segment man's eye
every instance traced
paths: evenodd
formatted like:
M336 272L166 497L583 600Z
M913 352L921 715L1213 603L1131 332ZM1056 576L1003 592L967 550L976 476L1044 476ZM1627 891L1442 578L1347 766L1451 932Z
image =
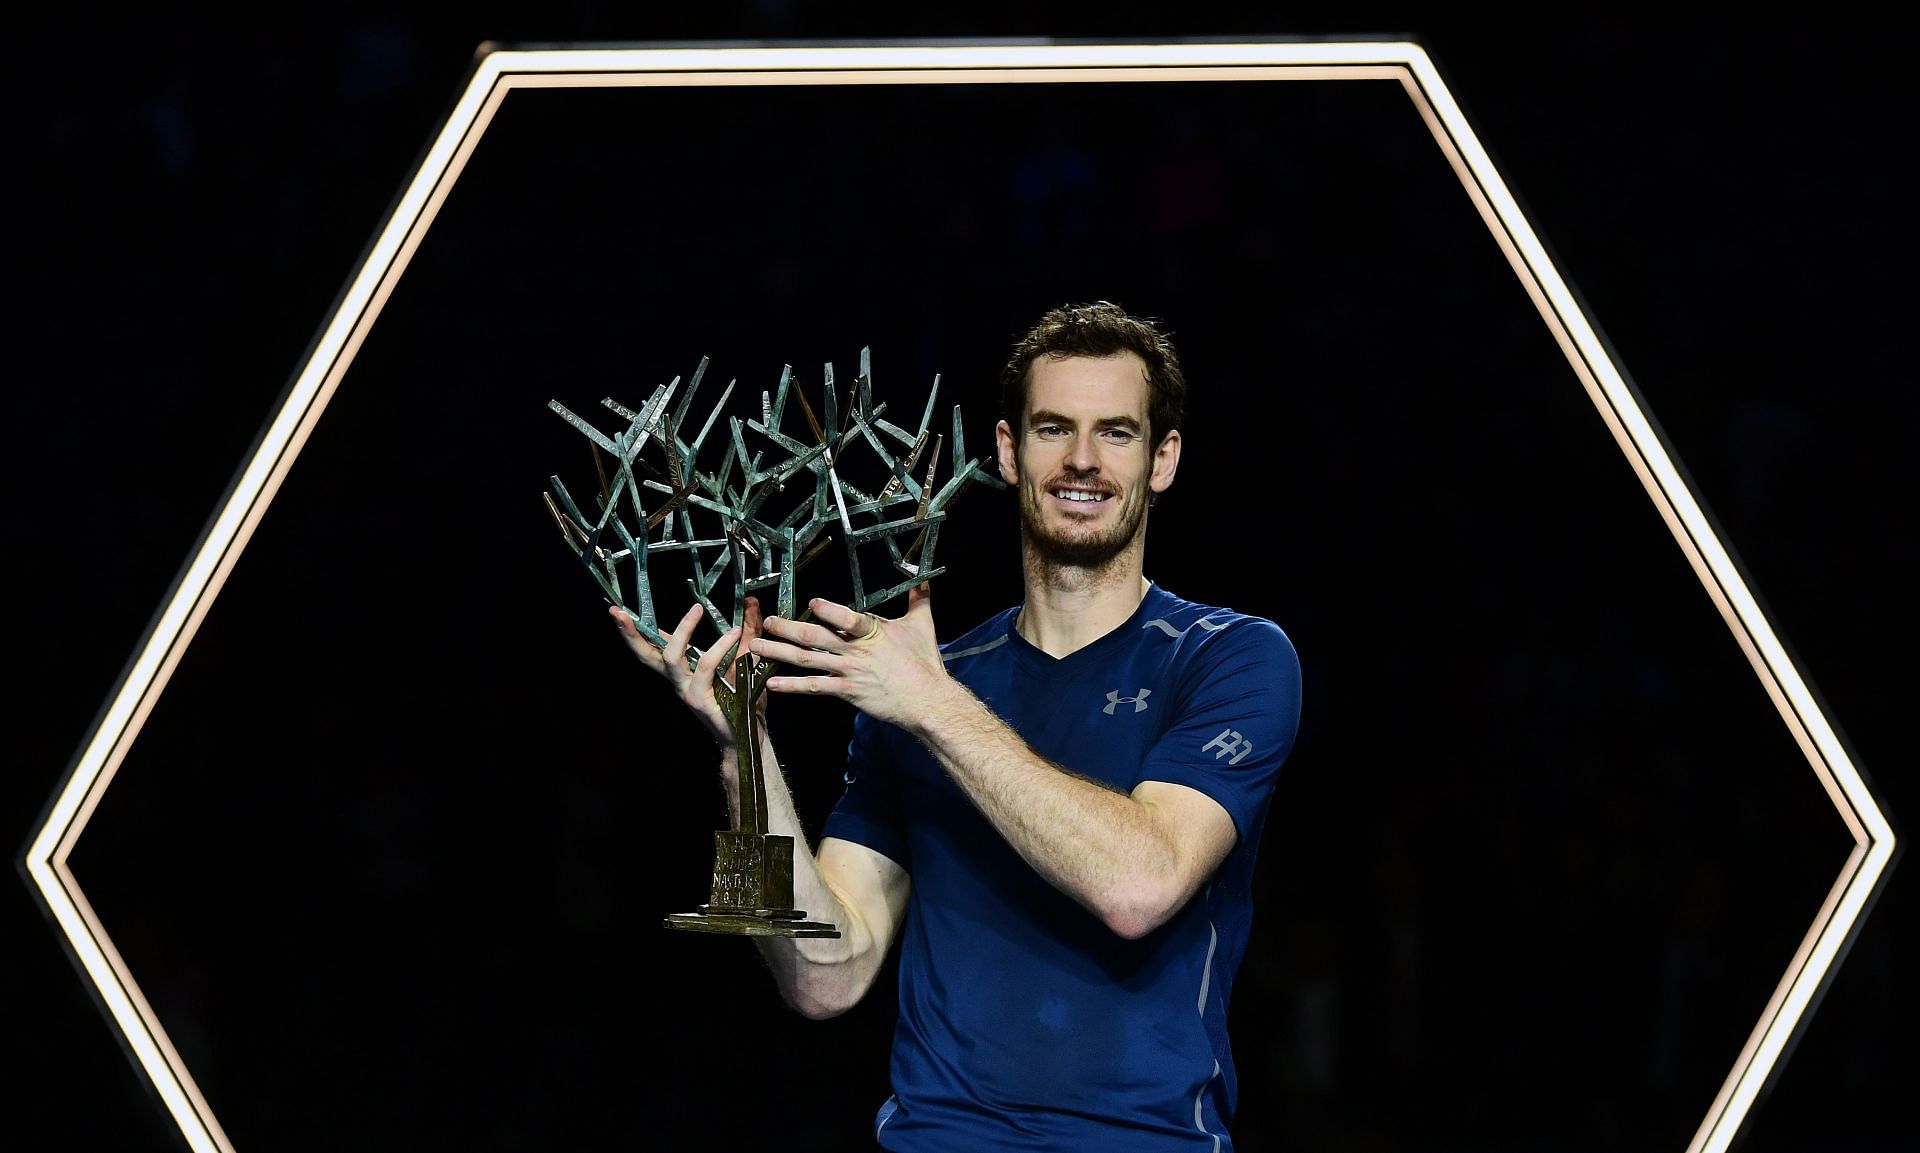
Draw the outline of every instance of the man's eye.
M1118 446L1126 446L1131 444L1137 439L1136 434L1128 430L1115 428L1104 431L1103 436L1111 443Z
M1062 427L1055 425L1041 425L1034 430L1036 435L1046 439L1056 439L1065 435L1065 431Z

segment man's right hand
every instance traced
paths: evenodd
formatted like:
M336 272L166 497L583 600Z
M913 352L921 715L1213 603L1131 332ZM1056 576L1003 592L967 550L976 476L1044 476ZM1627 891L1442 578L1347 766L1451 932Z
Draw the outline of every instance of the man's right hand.
M687 660L692 634L705 612L700 604L691 606L661 647L639 632L631 617L617 605L608 608L628 646L647 668L664 677L722 748L732 749L735 739L733 729L713 689L715 676L721 671L721 658L744 636L749 640L759 633L760 612L757 599L749 597L745 603L744 626L727 630L708 650L699 654L697 663L690 671ZM724 681L730 685L734 682L729 669ZM755 705L764 711L764 696Z

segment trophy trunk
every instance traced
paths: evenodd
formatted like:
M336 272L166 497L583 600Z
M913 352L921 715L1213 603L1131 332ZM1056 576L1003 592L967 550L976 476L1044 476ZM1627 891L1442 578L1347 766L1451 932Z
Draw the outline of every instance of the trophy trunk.
M666 928L746 936L839 937L833 924L805 920L805 911L793 908L793 837L767 833L766 787L760 760L760 738L754 701L760 690L744 653L736 660L735 691L720 694L735 733L740 817L738 829L716 831L714 864L709 901L694 913L669 915L664 922Z

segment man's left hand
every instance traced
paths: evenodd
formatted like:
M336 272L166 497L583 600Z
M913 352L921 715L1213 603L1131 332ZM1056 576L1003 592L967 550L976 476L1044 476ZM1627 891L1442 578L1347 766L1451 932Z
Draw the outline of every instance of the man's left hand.
M762 621L762 636L749 642L752 653L811 674L771 676L766 685L771 691L837 696L874 718L903 726L920 714L942 689L952 684L940 657L931 610L929 587L924 583L909 591L907 612L894 620L819 598L809 603L816 623L803 623L771 616Z

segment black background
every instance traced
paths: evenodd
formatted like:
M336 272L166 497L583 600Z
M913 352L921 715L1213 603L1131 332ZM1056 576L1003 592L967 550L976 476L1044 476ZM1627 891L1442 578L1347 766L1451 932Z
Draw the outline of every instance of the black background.
M664 377L709 351L746 386L777 359L847 361L871 340L883 397L944 371L985 446L985 377L1011 334L1059 296L1110 295L1171 320L1197 385L1188 468L1156 523L1148 571L1182 593L1272 615L1293 634L1308 668L1308 719L1264 848L1262 920L1235 1006L1245 1148L1682 1148L1846 846L1691 576L1480 230L1391 103L1294 101L1284 143L1218 93L1118 120L1191 147L1141 156L1137 189L1101 183L1130 144L1096 96L1074 92L1018 133L924 132L937 110L908 101L858 116L796 99L761 136L700 104L589 171L606 202L551 204L568 125L619 113L565 100L503 115L488 142L545 158L530 182L484 151L423 250L73 861L239 1148L521 1148L676 1145L854 1147L884 1091L885 996L823 1026L783 1015L744 947L656 935L647 926L700 897L711 786L641 777L619 754L639 682L532 500L576 445L559 422L517 433L518 415L556 394L585 409L616 379ZM1902 447L1914 416L1903 343L1912 230L1900 213L1913 104L1847 30L1470 26L1415 20L972 14L618 18L582 5L552 17L302 14L273 34L191 14L130 24L47 23L14 81L21 152L8 468L15 499L17 750L5 802L20 844L363 247L457 91L478 41L1388 33L1418 35L1609 338L1897 824L1913 773L1893 723L1907 689L1914 540ZM1916 1022L1897 975L1912 951L1907 878L1898 870L1750 1131L1751 1149L1911 1149L1917 1137L1893 1075ZM12 892L4 953L15 1125L87 1147L176 1148L178 1141L25 888ZM945 637L1013 595L1004 496L965 496L943 559L979 566L936 597ZM724 219L759 176L791 182L784 218L717 250L648 222L691 189ZM759 303L732 307L595 265L617 251ZM998 157L1015 178L1006 218L956 209ZM713 1139L727 1060L765 1094ZM926 278L906 283L886 263L899 235L922 238ZM837 719L792 721L793 743L830 757ZM1223 524L1274 540L1277 556L1222 555ZM806 168L860 170L857 197ZM1349 182L1311 180L1318 157L1339 160Z

